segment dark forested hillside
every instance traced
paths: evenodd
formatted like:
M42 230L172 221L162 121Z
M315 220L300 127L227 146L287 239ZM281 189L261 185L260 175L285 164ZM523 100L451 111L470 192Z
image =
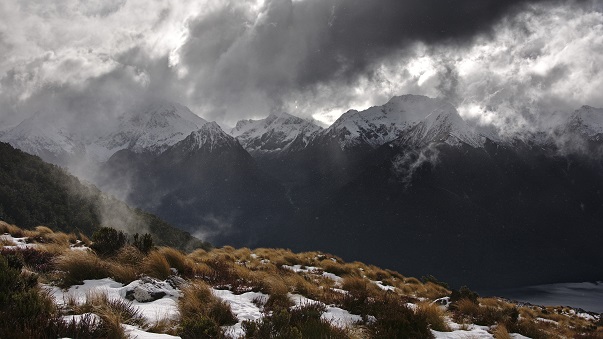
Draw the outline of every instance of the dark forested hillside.
M20 151L5 143L0 143L0 219L27 228L43 225L65 232L81 232L90 236L99 226L109 226L124 230L129 233L151 233L158 244L163 244L181 248L205 247L209 245L193 237L188 233L177 229L153 215L130 207L118 200L103 193L92 185L84 183L61 168L44 162L39 158Z

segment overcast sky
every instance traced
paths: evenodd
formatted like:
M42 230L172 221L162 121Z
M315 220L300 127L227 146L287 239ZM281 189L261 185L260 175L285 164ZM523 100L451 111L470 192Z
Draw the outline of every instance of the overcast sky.
M0 5L0 131L34 113L65 116L94 120L112 117L137 101L157 97L185 104L202 117L232 126L238 119L263 117L273 111L285 111L303 117L311 117L329 123L350 108L361 109L385 103L391 96L412 93L446 98L456 105L464 117L483 124L491 123L503 130L537 126L550 120L550 114L556 111L568 112L585 104L603 108L603 6L600 1L400 0L240 0L236 1L190 0L1 0Z

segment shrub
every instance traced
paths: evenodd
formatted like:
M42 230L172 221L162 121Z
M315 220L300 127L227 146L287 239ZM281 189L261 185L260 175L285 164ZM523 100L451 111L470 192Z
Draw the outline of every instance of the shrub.
M92 235L92 242L91 248L97 252L100 255L104 256L113 255L127 243L127 237L125 233L109 227L103 227L98 230Z
M140 235L137 232L133 237L133 246L134 246L143 253L147 254L148 253L155 247L154 244L151 234L147 233Z
M219 326L211 319L206 316L200 315L198 317L190 318L186 318L182 319L178 333L182 339L219 339L225 337L222 331Z
M247 338L330 338L334 339L343 338L348 338L346 331L342 329L332 326L328 321L321 319L321 315L325 310L325 306L318 303L310 303L291 309L281 309L266 315L263 319L253 322L243 322L243 328Z
M376 319L376 321L369 323L367 327L370 333L372 338L434 338L428 327L429 324L425 315L420 313L416 314L410 309L400 300L393 296L386 295L383 299L375 302L372 312Z
M472 302L476 304L478 303L478 299L479 295L475 292L470 290L467 286L463 286L458 290L453 290L450 299L451 303L455 303L457 301L464 299L470 300Z
M21 266L25 265L35 272L46 273L54 269L54 262L55 254L45 251L41 251L35 248L10 249L2 248L0 250L0 254L4 255L9 261L18 260L21 264Z
M56 308L52 299L48 294L41 291L37 283L37 277L34 275L21 273L20 268L12 267L4 256L0 255L0 338L15 338L46 337L45 331L49 328L56 317Z

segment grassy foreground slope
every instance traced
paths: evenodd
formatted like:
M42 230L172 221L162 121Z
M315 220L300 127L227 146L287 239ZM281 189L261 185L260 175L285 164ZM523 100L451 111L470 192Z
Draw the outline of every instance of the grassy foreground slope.
M603 334L600 316L564 307L545 307L519 304L498 298L481 298L466 287L454 292L431 276L420 280L359 262L347 263L335 256L319 252L294 253L281 249L256 249L225 247L186 253L167 247L123 243L116 246L111 238L92 243L84 237L52 231L42 226L27 231L0 221L0 337L21 338L124 338L153 333L165 334L164 338L330 338L519 338L518 334L531 338L600 338ZM143 312L155 302L167 316L159 317L153 312ZM126 299L131 288L135 302ZM141 301L145 288L152 293ZM91 286L103 287L99 290L85 290Z
M27 154L5 143L0 143L0 220L19 225L24 228L30 229L39 225L45 225L56 231L79 232L89 236L102 225L122 229L131 234L138 233L150 233L158 244L187 249L205 247L209 245L176 228L155 216L140 210L132 208L120 201L103 193L93 185L82 183L79 179L57 166L46 163L38 157Z

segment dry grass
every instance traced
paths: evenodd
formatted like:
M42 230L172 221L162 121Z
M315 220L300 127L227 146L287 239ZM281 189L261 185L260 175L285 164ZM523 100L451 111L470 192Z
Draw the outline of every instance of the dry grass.
M416 288L415 292L415 296L422 298L427 298L432 300L446 296L450 295L451 291L448 290L442 286L431 282L426 283L421 285L412 285Z
M93 253L81 251L66 251L64 254L57 258L56 265L57 269L61 272L60 275L61 280L59 284L65 287L71 286L75 284L80 284L87 279L99 279L108 277L110 273L106 262L100 259Z
M192 277L194 270L194 262L190 259L182 252L173 248L167 247L160 247L157 251L165 258L171 268L175 268L179 275L183 276Z
M126 245L119 250L112 258L115 261L121 264L126 265L137 266L145 259L145 255L141 252L135 247L131 245Z
M492 333L495 339L511 339L511 337L507 329L503 324L499 324L494 328L493 333Z
M205 333L206 337L219 338L223 336L222 331L219 326L232 325L236 323L237 319L232 313L228 304L215 297L205 282L197 280L192 282L182 289L182 297L178 300L178 305L180 313L180 327L178 333L181 337L192 338L197 337L201 333Z
M442 332L447 332L451 331L451 330L447 323L446 318L446 312L439 306L433 303L429 302L422 302L417 304L417 308L416 313L426 318L429 324L431 329Z
M14 237L21 237L25 236L25 231L18 227L14 225L9 224L3 221L0 221L0 234L2 234L7 233Z
M39 235L53 234L55 232L46 226L38 226L34 228L35 231L39 233Z
M142 271L146 274L152 277L156 278L160 280L164 280L168 278L171 274L170 265L167 260L163 254L157 251L151 251L148 255L143 262L142 267Z

